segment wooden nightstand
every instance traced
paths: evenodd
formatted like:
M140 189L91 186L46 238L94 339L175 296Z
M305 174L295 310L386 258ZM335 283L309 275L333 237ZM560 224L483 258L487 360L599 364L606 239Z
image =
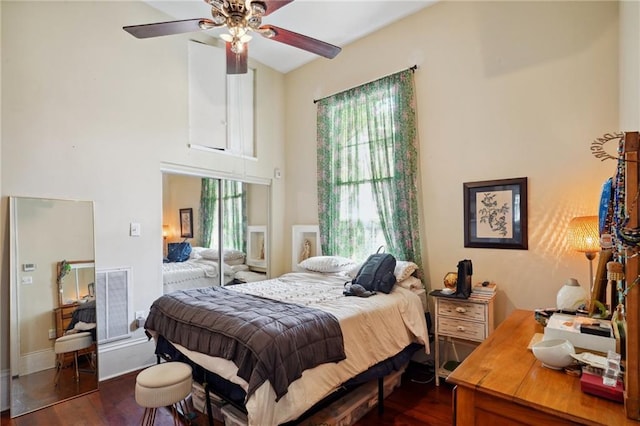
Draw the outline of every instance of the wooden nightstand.
M440 356L440 336L449 340L459 339L464 341L480 343L485 340L494 329L494 304L495 294L490 296L480 296L473 294L467 299L442 296L433 292L429 294L435 297L435 353L436 385L439 386L440 377L446 378L451 372L443 368L446 359L441 365Z

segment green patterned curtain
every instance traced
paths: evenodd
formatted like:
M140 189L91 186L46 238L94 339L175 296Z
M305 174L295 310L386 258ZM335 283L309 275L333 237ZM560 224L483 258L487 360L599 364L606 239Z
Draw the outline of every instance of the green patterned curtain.
M215 215L217 215L217 188L218 184L217 179L203 178L201 184L200 211L199 209L200 225L200 239L202 247L211 247L212 239L212 233L215 228L214 227Z
M246 199L246 185L238 181L224 180L222 185L223 191L222 201L223 203L223 247L227 249L234 249L246 252L246 236L247 222Z
M222 180L222 196L218 195L218 179L203 178L201 188L200 221L202 247L218 247L218 210L217 203L219 199L222 203L222 212L224 220L222 224L223 244L224 249L234 249L246 252L246 229L247 225L246 196L246 185L238 181Z
M417 193L417 159L415 113L415 96L412 70L406 70L318 101L317 121L318 129L318 145L317 152L319 217L322 251L326 253L362 259L384 244L387 251L399 259L411 260L421 266Z

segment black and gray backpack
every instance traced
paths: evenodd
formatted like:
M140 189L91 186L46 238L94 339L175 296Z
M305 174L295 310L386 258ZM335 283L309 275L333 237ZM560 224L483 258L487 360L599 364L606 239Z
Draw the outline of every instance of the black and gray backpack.
M396 282L396 278L394 272L396 265L396 260L393 255L386 253L380 253L380 248L377 253L370 255L360 268L356 276L351 283L360 285L369 291L381 292L388 294L392 289Z

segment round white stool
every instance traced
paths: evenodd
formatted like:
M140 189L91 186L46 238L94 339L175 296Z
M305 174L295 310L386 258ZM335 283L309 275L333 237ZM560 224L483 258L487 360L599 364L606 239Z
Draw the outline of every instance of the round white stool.
M54 346L54 351L57 355L56 364L56 373L54 381L54 384L57 385L58 381L64 362L65 353L73 352L74 356L75 376L76 382L79 381L78 358L78 351L84 349L89 348L93 343L93 339L90 332L81 332L62 336L56 339Z
M186 407L184 401L191 392L192 384L192 368L187 364L179 362L165 362L147 368L140 372L136 378L135 397L137 404L145 408L144 414L142 420L142 425L153 425L155 417L157 407L171 406L172 414L175 426L179 424L178 416L175 405L182 404L182 408L183 414L187 414Z

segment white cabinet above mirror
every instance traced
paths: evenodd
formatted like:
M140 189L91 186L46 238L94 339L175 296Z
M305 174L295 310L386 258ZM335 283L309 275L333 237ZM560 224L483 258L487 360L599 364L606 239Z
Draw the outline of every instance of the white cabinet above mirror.
M254 102L255 70L250 68L246 74L226 75L226 54L224 49L194 41L189 41L189 141L192 148L210 149L219 150L234 155L255 158L254 115L255 111Z

